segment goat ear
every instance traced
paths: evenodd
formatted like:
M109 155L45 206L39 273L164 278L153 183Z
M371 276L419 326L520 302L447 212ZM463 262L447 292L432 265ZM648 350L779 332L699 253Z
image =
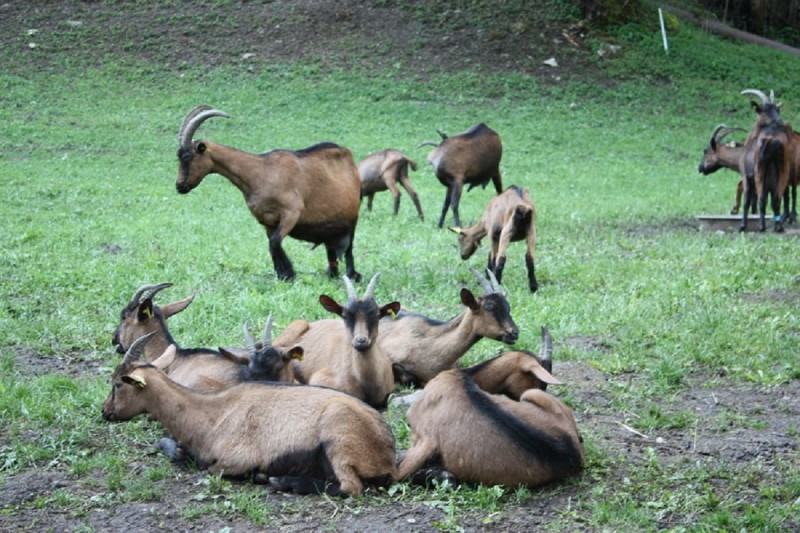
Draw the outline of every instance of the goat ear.
M164 371L174 360L176 356L176 347L174 344L170 344L164 352L157 359L152 362L152 365L159 369L159 370Z
M466 306L473 310L476 310L480 308L480 304L475 297L472 292L465 288L462 288L460 294L462 303Z
M563 383L556 378L549 372L541 366L537 364L533 365L530 365L526 370L535 376L536 378L545 383L559 385Z
M398 312L400 311L401 305L399 302L395 301L387 304L380 308L380 316L383 317L387 316L391 316L392 320L396 318Z
M339 316L342 316L343 308L340 304L327 295L320 295L319 300L324 309L330 312Z
M217 347L222 356L236 364L244 365L248 365L250 361L249 358L249 352L243 351L239 348L235 348Z
M143 389L146 387L146 383L145 379L141 376L125 375L121 377L122 381L139 389Z
M304 349L299 345L294 345L286 351L283 355L283 359L288 360L294 359L300 361L302 361L304 354Z
M137 316L139 321L146 321L154 316L153 308L153 304L151 299L147 299L139 305L138 312Z
M194 300L195 294L193 294L186 298L161 307L162 313L166 319L182 311Z

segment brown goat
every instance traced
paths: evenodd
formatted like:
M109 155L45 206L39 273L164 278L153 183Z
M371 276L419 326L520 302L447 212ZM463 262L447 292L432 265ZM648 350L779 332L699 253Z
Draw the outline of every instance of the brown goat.
M518 400L499 394L492 394L479 387L479 380L503 393L505 384L518 378L524 380L530 377L526 366L518 366L518 352L508 355L509 361L494 361L471 371L454 369L443 372L428 383L420 396L409 409L407 415L412 434L412 445L399 464L397 476L401 480L413 475L426 466L441 467L461 482L472 483L537 486L563 478L580 470L585 460L581 437L571 409L535 384L520 394ZM557 382L541 365L535 362L539 374Z
M377 305L373 295L378 276L377 273L372 279L363 297L359 299L351 282L347 277L343 277L349 297L345 304L340 304L327 295L320 296L320 302L326 310L341 317L341 319L326 319L311 322L302 334L283 334L275 341L284 344L300 343L305 351L303 359L294 361L295 378L301 383L324 386L346 392L376 407L385 407L388 395L394 390L392 364L388 356L376 341L380 318L397 312L401 305L397 302L392 302L381 307ZM287 329L291 331L296 329L291 323Z
M461 301L466 308L457 316L447 321L441 321L403 310L394 318L386 318L381 321L378 340L384 351L389 354L392 362L396 381L406 384L423 385L441 372L455 367L462 356L476 343L485 337L512 345L518 339L519 331L511 315L509 303L490 271L491 283L476 271L471 270L484 288L484 296L477 297L465 287L460 290Z
M176 189L181 195L190 192L210 173L220 173L241 190L252 215L266 228L270 252L277 275L281 280L292 280L296 272L282 246L283 239L288 236L318 245L323 243L327 249L328 272L331 277L338 277L338 260L344 255L347 277L360 282L360 274L355 270L352 252L360 201L360 178L350 150L331 143L321 143L299 151L277 150L257 155L203 140L192 140L194 133L206 119L216 116L228 117L227 113L204 106L198 106L187 115L180 130L178 156L180 161Z
M749 178L745 180L744 194L745 198L745 207L739 231L745 231L747 224L747 213L749 208L756 199L757 193L760 218L759 231L765 231L766 227L765 215L768 195L771 199L771 204L774 216L774 232L784 231L780 209L783 196L789 181L792 163L791 130L784 122L779 111L779 105L774 100L774 95L771 91L769 99L761 90L747 89L740 94L752 94L758 97L761 103L752 100L751 104L757 115L756 123L745 141L745 149L742 160L745 167L751 163L754 169L752 182Z
M442 211L437 227L442 228L448 208L452 205L455 226L461 226L458 210L463 185L468 185L468 191L479 185L485 188L491 180L498 195L502 190L502 179L499 166L502 155L502 145L499 135L485 124L481 123L471 127L466 132L450 137L437 130L442 139L441 144L430 141L423 142L418 147L429 145L436 147L428 154L428 162L434 167L437 178L447 189Z
M352 396L326 388L274 383L246 383L214 393L198 393L176 383L153 365L139 361L139 345L137 340L113 374L112 401L103 406L103 417L110 421L124 421L145 413L153 417L186 446L201 467L206 467L210 473L236 477L254 475L257 482L276 475L269 481L279 489L304 493L325 491L329 494L361 495L365 486L388 486L396 474L394 439L386 422L378 412ZM162 357L169 358L171 346Z
M491 247L489 253L487 269L493 273L498 283L500 284L506 261L506 251L510 242L525 240L527 245L525 260L528 276L529 288L531 292L536 292L538 285L535 274L535 264L534 259L536 238L535 207L528 191L513 184L501 194L494 197L490 200L478 223L466 228L451 228L458 236L461 258L466 261L476 250L485 236L490 235Z
M146 285L139 288L120 313L120 322L112 337L112 343L116 345L118 353L125 353L136 339L152 332L153 337L143 349L146 360L151 363L162 354L169 345L176 345L177 355L172 363L163 369L173 380L182 385L199 390L214 390L234 385L248 379L249 371L248 364L234 361L215 350L203 348L181 348L171 334L167 326L167 319L177 313L183 310L192 302L194 295L161 307L154 304L153 299L157 293L173 284L161 283L154 285Z
M736 171L742 176L738 183L734 204L730 214L738 214L744 189L745 176L747 171L740 166L743 161L744 144L736 142L727 145L723 141L726 136L735 131L746 131L741 128L733 127L728 127L723 124L717 126L703 152L703 158L698 167L698 172L704 175L708 175L722 168L726 168ZM752 213L757 214L757 207L754 203L752 207ZM749 172L752 177L753 170L751 167Z
M398 188L398 183L405 189L411 198L417 210L420 219L424 221L424 216L418 196L412 185L408 175L408 169L417 170L417 164L398 150L392 149L385 149L369 155L358 163L358 168L361 178L361 198L367 197L367 210L372 211L374 194L389 189L394 199L393 215L398 215L400 200L400 192Z

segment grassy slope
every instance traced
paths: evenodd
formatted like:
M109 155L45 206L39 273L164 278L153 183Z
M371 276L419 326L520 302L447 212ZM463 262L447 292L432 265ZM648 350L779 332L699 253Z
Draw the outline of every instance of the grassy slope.
M286 245L300 276L292 285L275 281L262 230L249 215L237 190L215 175L185 198L174 193L176 130L186 110L204 101L232 114L232 120L214 119L202 127L201 136L244 149L299 148L324 139L350 146L357 158L386 146L398 147L423 164L427 151L414 147L440 127L452 133L484 120L504 136L504 180L531 188L538 209L540 293L527 294L521 248L512 247L505 280L516 321L523 331L518 347L537 350L539 325L549 325L555 338L590 337L609 347L606 352L584 351L560 344L556 359L583 361L611 374L631 372L639 385L618 393L618 401L643 406L680 391L694 376L775 385L798 377L798 275L795 238L706 234L694 231L694 215L728 210L736 181L732 173L701 177L695 170L702 148L716 123L751 125L752 113L739 91L745 87L773 88L784 102L784 117L800 123L799 60L768 50L727 42L684 26L672 36L669 56L662 53L659 34L631 27L619 31L623 54L601 65L608 88L576 79L555 85L520 75L448 74L415 78L390 69L369 75L305 64L283 64L255 71L233 66L202 72L189 68L178 77L153 65L122 61L93 68L63 66L25 71L25 56L3 51L3 60L17 67L0 74L4 130L0 143L1 237L6 246L0 261L0 334L2 355L0 468L13 473L31 464L59 463L79 474L97 465L109 473L109 489L130 485L119 465L128 452L116 446L100 454L91 443L107 430L95 417L106 390L107 369L118 360L108 344L120 309L137 285L162 281L175 282L163 301L199 294L189 310L173 320L174 334L185 346L239 344L242 321L262 322L272 312L280 329L295 317L323 317L315 298L321 293L343 296L342 282L324 278L324 252L293 241ZM399 300L407 307L444 318L459 313L458 288L477 285L457 256L453 234L433 228L444 192L425 165L412 176L428 218L421 224L405 196L399 217L392 218L387 194L359 222L356 246L357 269L368 276L380 270L379 301ZM19 359L41 356L102 363L97 375L32 377ZM490 193L476 189L462 198L462 218L475 221ZM501 347L485 341L468 354L467 362L483 359ZM147 439L158 433L140 424L114 430ZM598 469L607 458L595 448L591 460ZM479 252L468 265L482 267L486 256ZM599 492L583 494L589 509ZM46 431L54 423L64 429L58 436ZM714 514L701 506L696 521ZM597 509L590 520L608 524ZM787 512L792 503L769 502ZM49 436L30 441L29 432ZM57 406L47 396L63 395Z

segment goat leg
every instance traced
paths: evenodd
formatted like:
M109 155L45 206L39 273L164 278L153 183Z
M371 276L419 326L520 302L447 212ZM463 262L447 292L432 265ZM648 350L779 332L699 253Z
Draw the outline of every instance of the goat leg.
M447 189L443 206L440 218L438 224L438 228L442 228L448 210L449 210L451 202L451 191L455 185L450 185ZM460 226L456 221L455 226Z
M526 266L528 274L529 286L530 292L535 293L538 289L538 285L535 274L535 267L533 258L531 254L526 253L525 258Z

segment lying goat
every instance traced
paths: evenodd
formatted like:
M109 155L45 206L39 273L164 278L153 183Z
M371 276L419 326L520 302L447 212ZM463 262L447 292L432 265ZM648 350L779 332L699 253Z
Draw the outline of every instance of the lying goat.
M744 184L748 171L742 167L744 150L744 145L737 142L726 145L723 141L726 136L735 131L746 131L741 128L733 127L728 127L723 124L716 127L703 153L703 158L698 167L698 172L704 175L708 175L722 168L727 168L738 172L742 177L738 183L734 204L730 214L738 214L744 189ZM752 207L752 213L757 214L757 207L754 203ZM753 169L749 168L749 175L752 176Z
M504 362L502 356L471 371L454 369L443 372L428 383L407 414L412 433L412 445L399 464L397 475L399 480L412 476L424 467L443 468L461 482L511 486L524 485L537 486L563 478L579 471L584 463L584 452L581 438L571 409L532 382L533 386L519 394L519 400L492 392L504 393L508 382L530 380L528 366L536 367L538 373L553 383L558 383L534 358L519 365L519 352L512 352ZM482 391L481 382L491 390Z
M512 344L518 339L519 331L512 317L509 304L490 271L491 283L476 271L471 270L484 288L484 295L478 298L466 288L461 288L460 297L466 309L457 316L445 322L403 310L394 318L381 319L378 341L392 361L396 380L405 384L423 385L441 372L455 367L458 361L476 342L485 337Z
M257 341L252 337L246 322L243 327L246 348L245 352L232 348L219 348L220 352L226 357L240 364L247 365L249 373L249 380L256 381L262 381L295 382L292 361L302 359L304 351L301 346L295 345L287 348L273 345L272 340L272 316L270 315L266 323L263 340Z
M355 270L352 252L354 235L360 207L360 177L350 151L332 143L321 143L299 151L277 150L257 155L203 140L192 140L194 134L204 121L215 116L229 117L226 113L200 105L187 115L179 132L180 147L177 152L180 162L176 188L180 194L188 193L198 185L207 174L220 173L240 189L253 216L265 227L268 237L269 249L277 276L284 281L295 278L294 268L282 246L282 240L288 236L318 245L323 243L327 251L328 272L331 277L338 277L338 259L344 255L347 276L356 281L360 281L360 274Z
M304 493L325 491L329 494L360 495L365 486L387 486L392 482L396 472L394 439L387 424L379 413L350 395L324 388L274 383L246 383L214 393L199 393L177 384L155 366L139 360L143 340L135 342L113 374L111 400L103 406L103 417L110 421L125 421L144 413L151 415L187 447L199 465L207 468L210 473L236 477L254 475L258 482L273 475L279 478L269 480L280 489ZM168 359L175 348L171 347L161 356Z
M401 305L397 302L392 302L381 307L377 305L373 295L378 276L377 273L372 279L362 299L358 298L351 281L345 276L344 280L348 294L348 301L342 305L326 295L320 296L320 302L326 310L341 317L341 319L327 319L310 322L305 332L299 335L283 334L275 341L284 345L297 343L302 345L305 353L303 359L294 361L295 378L301 383L325 386L349 393L373 406L385 407L388 395L394 390L392 364L388 356L376 341L380 318L397 312ZM295 326L291 325L286 329L295 330Z
M531 292L536 292L538 286L535 275L534 253L536 240L535 207L528 190L512 185L501 194L494 197L490 200L478 223L466 228L451 228L458 236L461 258L466 261L476 251L484 237L490 235L491 248L489 252L487 269L493 273L498 283L500 284L506 261L506 251L510 242L525 240L527 245L525 260L528 276L529 288Z
M218 351L204 348L181 348L171 334L167 326L167 319L177 313L183 310L192 302L194 295L161 307L154 304L153 299L160 291L173 285L171 283L162 283L155 285L146 285L138 289L120 313L120 322L112 336L112 343L116 345L118 353L125 353L135 340L147 334L153 333L152 338L143 349L146 360L151 363L164 352L169 345L176 346L177 354L172 363L163 369L171 378L182 385L199 390L215 390L225 388L249 379L250 369L248 365L224 356Z
M369 155L358 164L358 168L361 178L361 198L367 197L368 201L367 205L368 211L372 210L374 195L378 192L389 190L394 198L393 214L398 215L400 201L400 192L397 185L402 185L412 199L421 220L425 219L418 196L412 185L408 175L409 166L413 171L417 169L416 163L401 152L394 149L385 149Z
M766 227L765 215L768 195L770 197L774 218L774 232L784 232L780 210L781 200L788 184L792 166L791 129L784 123L779 111L779 105L774 100L774 95L771 91L769 99L761 90L747 89L740 94L751 94L757 96L761 102L752 101L751 105L757 114L756 123L745 141L745 148L742 160L744 165L753 165L753 180L746 179L744 188L745 206L741 224L739 230L744 231L747 225L747 211L756 199L757 194L760 217L759 231L765 231Z
M481 123L472 127L465 132L451 137L437 130L442 139L441 143L426 141L418 145L418 147L429 145L435 147L428 155L428 162L434 167L437 178L447 189L442 211L437 227L442 228L447 211L452 206L455 226L461 226L458 210L463 185L468 185L468 191L479 185L485 188L491 180L498 195L502 190L502 180L499 166L502 155L502 145L499 135L485 124Z

